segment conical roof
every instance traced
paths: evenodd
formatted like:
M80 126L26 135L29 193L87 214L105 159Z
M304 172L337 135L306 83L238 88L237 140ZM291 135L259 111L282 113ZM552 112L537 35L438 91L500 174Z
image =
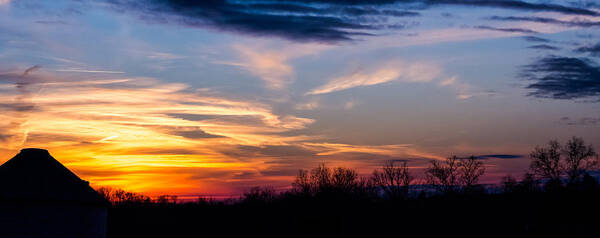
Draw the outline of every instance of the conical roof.
M17 155L0 166L0 200L9 200L21 202L60 202L105 205L107 201L90 187L88 182L81 179L76 175L51 156L47 150L30 148L28 149L22 149Z

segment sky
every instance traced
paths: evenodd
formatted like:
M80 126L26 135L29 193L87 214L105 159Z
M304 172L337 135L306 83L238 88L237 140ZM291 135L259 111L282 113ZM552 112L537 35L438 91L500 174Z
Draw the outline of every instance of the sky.
M508 173L519 178L528 168L530 150L553 139L565 141L574 135L600 147L600 4L593 0L347 0L269 0L263 1L207 0L58 0L54 1L0 0L0 123L0 163L12 158L23 147L47 148L55 158L96 187L107 186L148 194L205 195L235 195L255 185L286 189L300 169L311 169L320 163L357 169L364 176L388 161L406 161L418 178L429 162L451 156L479 156L487 166L483 182L492 183Z

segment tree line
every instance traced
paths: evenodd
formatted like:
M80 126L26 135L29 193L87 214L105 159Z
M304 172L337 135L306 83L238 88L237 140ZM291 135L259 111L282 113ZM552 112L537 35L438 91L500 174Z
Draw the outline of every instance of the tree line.
M598 156L591 145L586 145L581 138L572 138L563 145L553 140L546 145L536 147L530 154L530 167L520 180L506 175L493 191L479 182L486 171L485 160L472 156L463 158L455 156L430 162L418 177L405 161L390 161L367 176L360 176L356 170L342 167L329 168L323 164L309 170L300 170L288 190L278 191L271 187L251 187L238 198L227 200L214 200L203 196L194 202L178 202L177 197L165 195L154 198L117 189L98 189L113 205L108 208L108 237L329 237L370 237L487 236L491 234L504 237L597 237L597 218L586 218L591 214L600 214L600 188L595 178L590 173L598 167Z
M290 190L278 192L270 186L249 188L238 200L232 199L228 202L266 203L285 197L347 199L366 199L374 200L379 199L398 200L429 196L483 194L487 192L485 187L478 183L480 179L485 173L486 168L482 159L475 156L463 157L451 156L443 160L432 160L424 171L424 179L417 181L406 161L388 161L380 168L374 170L369 177L360 176L356 170L343 167L328 168L324 163L310 170L299 170ZM598 188L598 181L590 175L591 171L597 169L599 164L599 157L592 145L586 145L582 138L572 137L564 145L555 140L550 141L546 146L536 146L529 156L531 161L529 168L520 181L509 174L501 179L500 186L504 193L523 192L553 192L569 189L583 189ZM153 198L141 194L103 187L98 189L99 193L112 203L117 205L148 204L160 204L165 205L177 203L177 196L165 195ZM199 197L197 203L208 203L216 201L205 197Z

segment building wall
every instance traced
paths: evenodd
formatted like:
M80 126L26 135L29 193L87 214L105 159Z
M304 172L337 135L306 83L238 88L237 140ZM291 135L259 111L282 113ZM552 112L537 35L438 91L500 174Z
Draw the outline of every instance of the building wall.
M61 237L66 238L105 238L106 234L107 209L103 207L87 206L75 204L30 203L0 203L0 237L13 238L57 238Z

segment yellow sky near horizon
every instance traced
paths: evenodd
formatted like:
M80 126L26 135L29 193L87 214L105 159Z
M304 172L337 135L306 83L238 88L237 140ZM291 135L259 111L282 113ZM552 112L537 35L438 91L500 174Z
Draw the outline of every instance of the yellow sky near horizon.
M28 76L13 71L13 77L21 79L21 84L0 84L0 100L7 113L0 115L0 124L2 131L3 161L11 157L21 148L35 147L48 149L55 158L97 187L106 186L147 193L166 193L185 194L206 192L219 194L234 193L254 185L274 184L279 187L288 186L298 169L310 167L320 162L357 168L370 169L382 160L343 160L335 157L342 154L357 154L379 155L389 159L400 156L439 159L444 157L435 154L422 151L409 144L391 145L355 145L326 142L321 135L308 135L293 132L306 128L314 119L275 114L269 106L256 102L229 99L209 90L189 88L186 84L164 83L152 78L117 78L86 80L78 80L79 74L59 74L37 69Z

